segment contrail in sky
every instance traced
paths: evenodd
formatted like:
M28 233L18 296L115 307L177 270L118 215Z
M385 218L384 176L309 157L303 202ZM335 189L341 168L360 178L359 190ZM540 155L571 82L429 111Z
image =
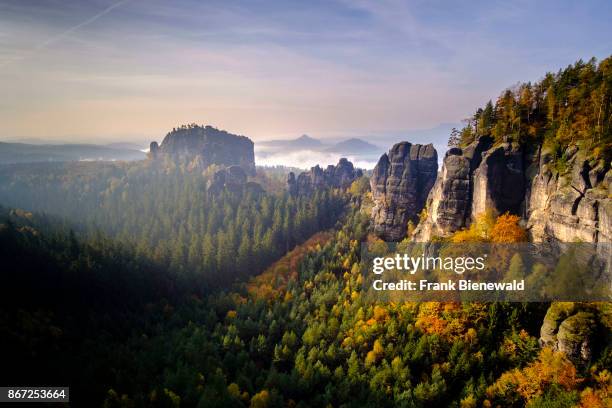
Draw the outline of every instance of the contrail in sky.
M97 14L82 22L46 40L39 44L31 50L21 55L9 60L2 64L0 64L0 68L3 68L11 64L24 59L38 51L44 49L50 45L59 41L81 28L90 24L112 11L114 9L126 3L131 0L121 0L111 5Z

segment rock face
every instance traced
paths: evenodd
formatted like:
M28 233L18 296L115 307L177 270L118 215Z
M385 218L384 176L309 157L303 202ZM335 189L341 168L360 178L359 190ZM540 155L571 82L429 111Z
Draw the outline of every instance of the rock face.
M212 164L227 166L239 165L249 174L253 175L255 171L254 152L254 144L248 137L235 135L209 126L188 125L178 128L167 134L160 146L155 142L151 143L150 153L151 158L167 157L175 161L186 162L191 169L203 169Z
M598 311L586 305L564 302L552 303L548 310L541 328L539 341L541 346L549 347L556 351L564 352L569 358L579 365L585 364L591 359L596 341L595 337L598 327Z
M608 162L591 163L585 159L586 153L575 148L568 148L564 154L566 161L563 168L553 162L551 152L541 148L535 158L534 166L537 165L537 173L531 183L530 193L527 198L527 209L528 227L535 242L554 238L561 241L612 242L612 199L609 198L612 176Z
M522 151L512 144L505 143L498 147L490 149L482 154L482 159L479 165L472 172L472 205L471 212L472 216L484 212L491 207L498 215L507 211L516 214L520 213L525 194L525 179L523 167Z
M293 195L309 195L320 189L331 188L346 188L350 186L352 182L363 175L361 169L355 169L352 163L345 158L341 158L336 166L330 165L324 170L319 166L312 167L309 171L301 173L296 177L294 173L290 172L287 179L288 189L289 193Z
M552 240L567 242L579 240L585 242L612 242L612 201L610 197L612 176L609 163L588 161L586 153L575 147L568 147L562 154L562 159L553 160L553 154L541 146L533 150L522 149L512 143L503 143L494 146L491 139L483 137L464 149L454 148L449 150L444 159L442 170L427 200L427 217L418 225L412 240L425 243L436 236L447 236L469 225L477 215L490 210L499 215L507 211L521 216L525 220L532 241L537 242ZM563 352L579 366L591 360L597 337L597 328L602 320L596 308L570 303L552 303L541 327L540 344Z
M216 171L211 180L208 181L207 186L207 192L212 195L216 195L225 190L235 193L239 193L245 191L250 191L256 193L264 191L259 184L254 182L247 182L248 176L241 166L230 166L230 167Z
M420 222L415 232L418 241L427 241L436 235L445 235L452 231L458 230L465 226L471 206L470 193L471 183L470 160L458 149L450 149L444 159L442 169L427 201L427 218Z
M425 242L436 236L446 236L469 225L478 214L490 211L500 214L505 212L520 213L525 195L525 182L523 158L523 151L513 144L507 142L492 148L493 142L490 137L482 137L464 149L452 148L446 154L439 177L427 200L427 217L418 227L415 232L415 240Z
M426 242L437 236L447 236L469 225L477 215L486 211L492 211L496 214L508 212L522 216L526 220L528 229L533 241L556 239L560 241L612 242L612 200L608 197L611 178L609 163L589 163L585 158L586 154L575 148L569 148L564 154L565 160L564 169L554 164L551 153L539 148L534 151L523 149L512 143L493 144L489 137L482 137L464 149L452 148L446 154L440 175L427 200L427 218L418 225L413 237L415 241Z
M374 204L372 211L372 217L374 232L383 239L390 241L397 241L406 236L408 220L416 221L430 191L436 180L437 174L437 153L432 144L424 145L402 142L393 146L388 153L382 155L373 171L370 181Z
M298 191L297 182L295 175L292 171L288 175L287 180L288 190L289 194L294 196L297 195Z
M612 201L610 197L612 174L608 163L601 162L591 163L585 159L586 154L575 147L568 147L563 154L564 162L554 161L552 153L545 148L539 148L526 172L528 176L534 174L529 184L526 200L526 210L527 224L533 241L538 242L556 239L567 242L579 240L585 242L612 242ZM593 348L599 336L596 329L602 320L595 307L571 303L552 303L541 327L540 344L563 352L579 366L588 363L593 354Z
M150 143L150 147L149 151L150 157L156 159L158 155L159 151L159 146L157 142L155 141L154 141Z

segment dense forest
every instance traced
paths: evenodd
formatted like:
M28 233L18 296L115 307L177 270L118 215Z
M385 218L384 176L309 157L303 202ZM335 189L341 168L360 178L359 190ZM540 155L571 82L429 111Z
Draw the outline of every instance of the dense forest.
M76 229L87 235L105 234L140 256L148 257L177 276L191 275L188 285L206 286L224 284L259 273L288 250L314 233L334 225L347 199L334 191L320 191L309 197L292 197L287 194L267 194L257 186L239 191L226 190L219 194L209 194L205 186L215 170L211 168L204 174L192 173L175 164L159 166L147 161L117 165L100 163L17 166L1 170L0 204L49 213L71 219ZM265 186L276 186L277 171L261 171L255 179Z
M541 80L534 83L521 83L503 92L495 102L489 101L484 108L479 108L474 115L466 120L466 126L460 130L453 129L448 145L467 145L480 135L492 135L496 141L508 140L535 146L544 143L558 153L558 160L563 161L563 152L566 146L576 144L591 152L593 159L612 160L612 56L598 62L594 59L587 62L579 61L556 73L549 73Z
M488 303L379 303L362 296L360 242L366 238L368 219L358 200L353 199L336 232L317 234L272 265L265 273L227 292L198 296L185 288L172 290L163 266L132 253L106 239L82 240L56 222L22 211L3 211L0 233L3 263L21 272L1 288L5 312L20 304L17 314L4 312L0 326L11 353L6 359L11 379L61 379L73 385L75 401L97 401L105 406L339 406L351 400L354 406L525 406L605 406L609 403L611 352L608 340L602 339L594 361L587 367L577 366L561 353L538 347L537 335L548 304ZM520 227L506 218L472 230L500 235L500 230L520 231ZM454 240L480 240L475 232L457 234ZM594 304L594 313L605 313Z
M0 167L0 336L3 340L1 384L70 385L72 405L111 407L458 407L612 407L612 304L478 302L381 302L364 295L362 244L380 242L370 231L371 194L367 177L358 178L348 189L319 188L313 194L291 195L283 188L287 168L259 168L244 186L212 192L208 187L218 168L194 169L180 162L147 160L131 163L51 163L21 164ZM465 145L481 135L492 135L497 142L510 140L556 147L568 144L587 144L593 160L610 160L612 59L578 63L533 84L523 84L502 94L497 102L477 111L462 130L451 134L450 145ZM578 307L596 326L590 361L577 361L564 353L539 345L540 329L547 313L560 315ZM449 237L439 239L441 243L524 242L529 237L518 215L486 213Z

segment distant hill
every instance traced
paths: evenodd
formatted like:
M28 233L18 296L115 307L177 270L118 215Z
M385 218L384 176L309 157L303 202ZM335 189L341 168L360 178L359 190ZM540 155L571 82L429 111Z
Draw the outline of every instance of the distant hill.
M292 147L304 149L311 148L318 148L324 145L320 140L311 137L307 135L302 135L302 136L288 143Z
M303 135L295 139L279 140L275 140L258 142L258 145L266 149L276 149L286 151L312 150L314 151L334 153L345 154L369 154L382 152L384 149L358 138L351 138L332 144L332 142L325 142L307 135Z
M44 139L40 138L2 138L0 142L9 143L18 143L34 145L53 145L72 144L70 141L66 140Z
M141 144L129 142L112 142L114 143L109 143L104 146L107 147L114 149L127 150L135 150L142 151L148 149L148 147L150 146Z
M104 146L84 144L40 145L21 143L8 143L0 142L0 164L39 162L89 161L113 161L117 160L126 161L141 160L145 158L145 153L138 150L113 148Z
M346 154L371 154L383 151L384 149L373 144L367 142L361 139L356 138L352 138L337 143L334 145L326 149L326 151L337 153Z
M270 148L281 149L289 151L302 150L320 150L326 147L324 143L317 139L311 137L307 135L303 135L295 139L280 140L276 140L257 142L261 145Z
M318 164L324 165L337 163L340 158L347 158L361 168L372 168L385 149L357 138L326 140L321 140L305 135L298 138L286 140L276 140L257 142L256 148L258 164L280 164L300 167L306 169Z

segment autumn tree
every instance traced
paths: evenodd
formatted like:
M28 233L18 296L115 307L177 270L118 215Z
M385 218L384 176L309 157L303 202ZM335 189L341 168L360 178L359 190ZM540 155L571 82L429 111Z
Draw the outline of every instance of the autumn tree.
M525 229L519 225L520 217L506 213L497 218L491 232L491 241L495 243L515 243L527 241L527 235Z

